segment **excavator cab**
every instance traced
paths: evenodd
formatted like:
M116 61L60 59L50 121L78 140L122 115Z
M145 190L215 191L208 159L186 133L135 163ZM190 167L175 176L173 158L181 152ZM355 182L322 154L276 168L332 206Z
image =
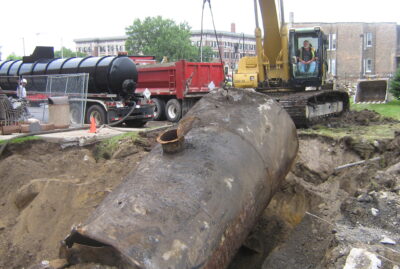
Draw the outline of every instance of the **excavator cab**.
M316 27L312 28L289 29L289 48L290 82L294 88L303 88L311 86L317 87L321 86L325 76L327 39L325 34L321 31L320 27ZM308 49L303 48L308 46Z

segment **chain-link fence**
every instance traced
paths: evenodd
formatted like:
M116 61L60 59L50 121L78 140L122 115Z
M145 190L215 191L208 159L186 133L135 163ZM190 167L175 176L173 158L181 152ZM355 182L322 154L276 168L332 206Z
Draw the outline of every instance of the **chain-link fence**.
M0 86L3 92L7 94L7 101L4 95L0 100L0 117L1 125L14 125L32 118L38 119L41 123L51 123L58 125L77 127L84 124L84 120L88 87L89 74L58 74L56 75L41 75L17 77L11 76L0 76ZM26 97L25 95L21 85L25 85Z

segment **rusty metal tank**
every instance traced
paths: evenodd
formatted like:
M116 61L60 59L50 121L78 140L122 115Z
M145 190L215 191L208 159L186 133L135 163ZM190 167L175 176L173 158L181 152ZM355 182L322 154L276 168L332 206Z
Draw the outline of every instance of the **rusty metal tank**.
M242 90L229 90L219 89L203 97L182 119L175 136L170 136L171 141L183 141L182 149L163 152L162 145L157 145L141 162L136 170L125 178L124 182L108 195L86 222L74 228L70 235L65 239L62 253L73 263L85 261L91 261L128 268L225 268L241 245L291 168L298 150L298 143L295 125L286 111L273 100L263 94ZM159 139L165 138L169 135L160 135ZM176 138L185 134L184 140Z

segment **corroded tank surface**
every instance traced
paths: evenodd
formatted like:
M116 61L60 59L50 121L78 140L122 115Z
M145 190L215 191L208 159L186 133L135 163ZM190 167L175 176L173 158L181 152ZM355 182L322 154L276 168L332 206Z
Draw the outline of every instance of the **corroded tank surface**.
M157 145L142 161L138 168L125 179L123 183L107 196L85 223L75 227L65 242L68 258L72 263L89 259L111 265L118 265L124 268L225 268L245 239L258 218L269 202L293 164L298 148L298 143L295 125L285 110L274 101L265 95L243 90L228 90L218 89L205 96L189 111L181 122L191 121L186 127L183 149L174 153L163 152L161 145Z

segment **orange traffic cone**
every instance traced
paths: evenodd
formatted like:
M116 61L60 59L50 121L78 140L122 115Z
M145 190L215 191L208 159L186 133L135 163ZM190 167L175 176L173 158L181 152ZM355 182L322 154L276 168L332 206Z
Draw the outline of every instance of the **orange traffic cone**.
M91 117L90 120L90 128L89 133L95 133L97 132L96 123L94 117Z

